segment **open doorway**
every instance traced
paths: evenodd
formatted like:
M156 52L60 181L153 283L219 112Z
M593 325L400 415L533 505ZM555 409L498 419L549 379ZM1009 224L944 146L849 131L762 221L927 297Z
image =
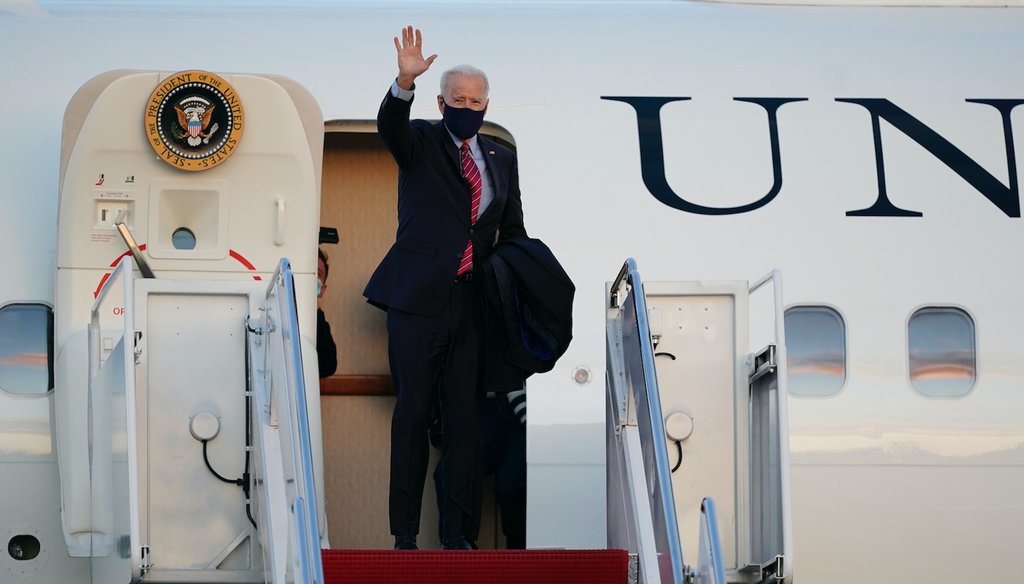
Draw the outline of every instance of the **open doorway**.
M386 313L366 303L362 293L365 284L394 241L397 224L397 166L376 132L376 121L327 121L325 129L320 225L338 228L340 243L320 245L329 256L328 286L321 303L337 346L338 365L336 374L321 381L321 405L325 466L326 503L331 546L338 549L390 549L394 543L388 529L388 492L391 415L395 400L388 367ZM424 491L419 542L424 549L437 549L441 546L436 531L438 515L432 473L439 453L434 448ZM485 482L484 509L478 545L482 548L504 547L495 511L492 484ZM481 132L514 150L514 141L505 129L487 123Z

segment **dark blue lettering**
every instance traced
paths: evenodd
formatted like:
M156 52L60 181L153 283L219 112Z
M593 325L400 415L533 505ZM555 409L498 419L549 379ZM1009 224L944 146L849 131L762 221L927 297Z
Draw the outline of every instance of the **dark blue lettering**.
M660 111L665 104L677 101L686 101L692 98L686 97L601 96L605 100L626 102L634 108L637 115L642 178L650 193L663 204L687 212L706 215L721 215L745 213L759 208L771 202L782 188L782 174L777 119L777 111L783 105L790 102L806 101L806 98L733 98L737 101L754 103L766 109L768 118L774 182L769 192L756 201L745 205L721 208L704 206L687 201L674 192L666 178Z
M920 217L923 213L899 208L890 202L886 189L884 163L879 118L884 119L895 128L919 144L980 192L1007 216L1013 218L1020 218L1020 202L1017 173L1010 115L1013 109L1024 102L1020 99L967 99L968 102L985 104L996 108L1002 116L1004 137L1007 156L1009 185L1004 185L996 178L958 148L933 130L887 99L837 98L838 102L854 103L867 109L871 115L878 183L878 198L869 208L846 212L847 216L897 217L904 216Z

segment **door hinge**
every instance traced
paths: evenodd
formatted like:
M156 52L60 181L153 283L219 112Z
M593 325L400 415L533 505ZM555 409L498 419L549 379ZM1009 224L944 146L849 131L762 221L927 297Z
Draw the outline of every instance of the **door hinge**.
M134 363L137 365L141 363L142 348L141 343L142 338L143 334L142 331L135 330L134 333Z
M752 383L758 379L766 375L775 373L777 368L776 345L770 344L754 355L751 365L751 371L749 375L749 382Z

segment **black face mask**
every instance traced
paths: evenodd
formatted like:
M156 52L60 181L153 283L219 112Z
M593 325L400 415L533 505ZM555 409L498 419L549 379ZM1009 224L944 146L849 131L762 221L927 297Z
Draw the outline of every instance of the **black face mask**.
M473 110L469 108L458 108L450 106L445 101L443 113L443 120L447 129L457 137L463 140L467 140L475 135L479 131L482 126L484 116L486 109L479 111Z

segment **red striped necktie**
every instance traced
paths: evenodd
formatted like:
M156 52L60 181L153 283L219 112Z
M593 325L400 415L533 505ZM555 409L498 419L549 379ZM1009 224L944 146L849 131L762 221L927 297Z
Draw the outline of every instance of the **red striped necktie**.
M479 170L473 159L468 142L464 142L460 150L461 167L463 177L471 191L471 225L477 221L482 193L482 178ZM473 249L471 238L467 243L457 274L461 275L474 269L472 259Z

